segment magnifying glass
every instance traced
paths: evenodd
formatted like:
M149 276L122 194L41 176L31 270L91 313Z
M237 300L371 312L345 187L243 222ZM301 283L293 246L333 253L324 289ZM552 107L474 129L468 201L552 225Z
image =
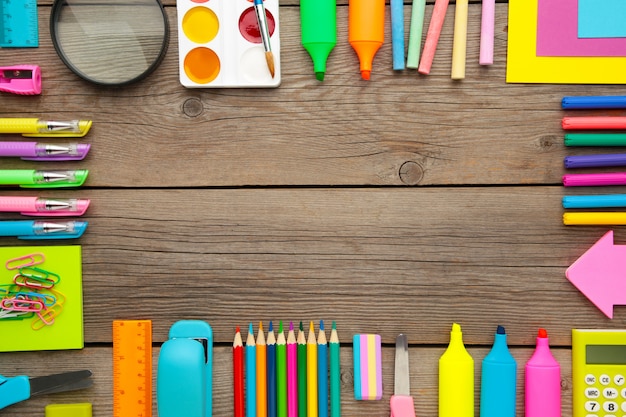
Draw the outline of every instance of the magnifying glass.
M115 86L126 85L143 79L157 67L166 53L169 37L169 25L164 9L159 0L55 0L51 10L50 27L53 44L58 54L67 67L82 78L100 85Z

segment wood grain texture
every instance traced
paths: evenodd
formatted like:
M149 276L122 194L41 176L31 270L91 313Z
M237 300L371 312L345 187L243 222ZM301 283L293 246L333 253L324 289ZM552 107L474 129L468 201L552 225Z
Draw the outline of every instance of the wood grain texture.
M45 405L53 403L93 402L93 416L112 416L112 380L110 371L105 364L110 361L112 353L110 348L99 347L77 351L34 353L17 353L3 354L3 361L11 365L2 365L6 370L5 375L23 372L26 367L33 376L44 375L53 372L63 372L69 369L91 369L94 373L94 386L87 390L36 397L25 402L14 405L2 411L2 416L38 417L42 416ZM378 401L354 401L352 354L351 345L342 345L340 354L341 358L341 389L342 415L349 416L379 417L389 414L389 399L393 392L393 377L394 349L389 346L383 347L383 398ZM422 348L410 348L410 382L417 416L437 417L437 370L439 356L443 353L445 347ZM214 348L213 399L214 403L214 416L232 416L232 348L222 346ZM562 412L564 416L571 415L571 357L569 351L557 349L553 352L556 359L562 364L561 377L563 392ZM530 357L532 350L520 348L510 350L518 363L518 392L517 415L523 415L523 365ZM480 387L480 363L489 350L482 348L468 348L475 362L475 386ZM153 353L153 375L156 375L159 347ZM153 400L153 416L157 415L156 395ZM73 361L73 365L58 366ZM475 404L479 402L478 394L475 399ZM152 384L156 390L156 378Z
M122 89L97 87L79 79L63 65L51 46L44 7L40 16L41 47L34 50L0 50L2 62L37 62L42 66L44 94L39 97L0 96L0 105L5 116L32 116L62 119L73 118L94 119L93 129L85 139L95 145L85 164L92 170L87 185L97 187L159 187L277 185L371 185L558 184L566 151L562 144L560 99L563 95L587 93L585 86L505 85L507 4L497 4L495 63L491 68L478 66L480 5L471 5L466 79L455 83L449 78L453 25L453 5L446 20L431 74L423 77L411 70L399 72L391 70L391 44L388 38L376 57L371 82L359 80L357 57L347 42L347 6L338 7L338 44L329 59L326 80L320 84L314 77L309 57L300 44L298 7L281 7L282 85L279 89L185 89L178 83L176 8L166 7L172 31L169 48L163 64L144 81ZM2 163L8 168L36 165L13 160ZM616 93L614 86L594 87L597 94ZM428 6L426 20L433 9Z
M86 367L94 371L95 386L87 391L37 398L1 411L3 417L41 416L46 403L92 401L95 416L112 415L111 322L115 319L149 319L153 320L155 375L159 349L173 322L182 319L207 319L215 331L214 416L232 416L230 347L235 326L263 320L336 320L342 344L342 403L345 416L386 416L393 387L393 343L398 332L407 333L411 344L411 385L418 417L437 415L437 361L448 341L451 322L460 323L478 372L498 324L505 326L519 366L518 415L523 415L522 366L531 355L538 327L546 328L563 369L563 415L571 415L571 328L623 328L626 309L616 308L614 321L608 320L564 278L565 269L608 230L601 227L563 227L561 196L590 192L560 187L564 155L590 152L563 147L560 102L563 95L624 94L624 86L506 85L507 2L497 1L495 65L479 67L480 1L470 3L466 79L455 83L450 79L454 2L448 11L431 74L392 70L390 36L375 58L371 82L360 81L357 58L347 41L347 0L338 1L338 43L329 60L325 82L315 81L310 59L300 44L299 0L280 0L282 85L276 89L185 89L179 84L175 0L164 0L171 31L169 49L162 64L144 81L122 88L103 88L84 82L66 68L53 50L48 28L51 0L39 1L40 47L35 49L0 49L1 64L36 63L42 67L44 92L39 98L0 94L0 117L39 117L53 119L91 118L95 123L85 141L93 145L85 162L42 164L4 158L0 169L88 168L91 174L84 189L35 192L4 187L0 194L92 198L87 234L77 242L83 249L86 348L80 351L3 353L0 374L34 376ZM381 334L384 345L384 400L360 402L353 400L351 336L364 332ZM0 246L33 244L0 237ZM626 239L622 228L615 228L617 243ZM0 219L20 219L19 215L1 213ZM426 19L430 19L433 1L427 2ZM411 3L405 3L406 29ZM617 186L602 191L624 192Z

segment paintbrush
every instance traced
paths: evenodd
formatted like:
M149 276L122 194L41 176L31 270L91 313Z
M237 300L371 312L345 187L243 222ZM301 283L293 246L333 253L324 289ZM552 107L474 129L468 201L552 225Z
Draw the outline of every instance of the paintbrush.
M263 4L263 0L254 0L254 6L261 37L265 52L266 59L268 68L273 79L274 78L275 72L274 56L271 50L270 36L265 9Z

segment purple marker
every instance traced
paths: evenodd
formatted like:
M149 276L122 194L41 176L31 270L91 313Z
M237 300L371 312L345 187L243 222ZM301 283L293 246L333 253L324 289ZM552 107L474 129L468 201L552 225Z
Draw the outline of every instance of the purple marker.
M564 164L566 168L577 168L600 167L607 167L626 166L626 154L597 154L593 155L569 156L564 158Z

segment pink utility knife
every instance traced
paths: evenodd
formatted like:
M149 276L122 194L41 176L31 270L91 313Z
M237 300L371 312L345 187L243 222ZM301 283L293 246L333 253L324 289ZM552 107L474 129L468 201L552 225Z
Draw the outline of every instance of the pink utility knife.
M23 95L40 95L42 90L41 81L41 71L39 66L35 65L16 65L12 66L8 66L0 67L0 91Z
M0 196L0 212L19 212L23 215L32 216L80 216L84 214L90 203L90 199L66 199L46 198L32 197L10 196Z

